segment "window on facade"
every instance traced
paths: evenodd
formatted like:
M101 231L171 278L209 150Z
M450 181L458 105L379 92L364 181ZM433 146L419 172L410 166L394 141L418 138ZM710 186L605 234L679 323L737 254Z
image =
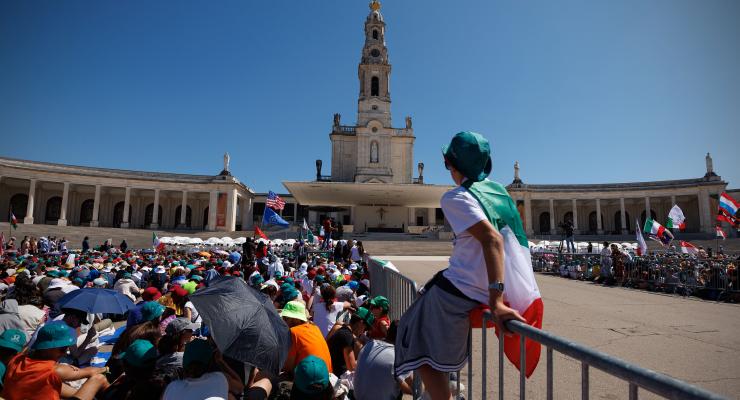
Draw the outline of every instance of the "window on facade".
M549 212L544 212L540 214L539 221L539 228L541 234L549 233L551 228L550 223L550 216Z
M378 36L378 32L377 30L373 30L372 34L372 38L376 40L377 40L379 35Z
M377 77L372 77L371 80L371 96L379 96L379 78Z
M290 221L295 221L294 217L295 213L295 211L294 204L285 204L284 208L282 211L282 216L285 220Z
M254 221L258 221L262 219L265 209L265 203L263 202L255 202L253 205L253 219Z

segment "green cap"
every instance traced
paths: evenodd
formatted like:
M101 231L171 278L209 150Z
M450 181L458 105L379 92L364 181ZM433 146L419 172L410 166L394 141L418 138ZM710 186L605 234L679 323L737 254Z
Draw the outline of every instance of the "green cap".
M147 340L137 339L123 352L118 357L133 366L140 367L145 367L149 364L153 365L158 356L157 351L153 344Z
M187 368L193 363L200 363L207 366L211 362L213 355L213 350L210 344L206 340L196 339L186 345L183 357L183 367Z
M377 296L373 298L373 299L369 301L369 305L372 306L378 307L383 309L383 311L387 313L389 309L389 302L386 297L382 296Z
M305 304L297 301L289 301L282 310L280 314L281 317L287 317L297 319L305 322L307 321Z
M66 347L70 346L76 342L76 336L74 330L62 321L53 321L48 323L47 323L38 331L37 338L32 347L35 350L42 350Z
M363 307L359 307L355 314L363 320L364 320L367 325L372 326L374 321L374 316L368 309Z
M159 317L164 313L165 307L159 303L154 301L149 301L142 306L141 311L143 321L151 321Z
M183 289L184 289L189 293L187 294L191 295L196 291L197 283L195 282L189 281L181 285Z
M474 132L459 132L454 136L449 145L443 146L442 152L446 160L450 163L467 178L475 182L481 181L489 175L492 169L492 163L490 155L490 146L488 140L479 134Z
M26 343L26 337L25 333L20 330L16 329L9 329L0 334L0 347L11 349L17 352L21 351L23 347Z
M325 390L330 383L329 376L329 372L326 364L322 359L312 355L308 355L296 367L294 373L294 387L304 394L316 394Z

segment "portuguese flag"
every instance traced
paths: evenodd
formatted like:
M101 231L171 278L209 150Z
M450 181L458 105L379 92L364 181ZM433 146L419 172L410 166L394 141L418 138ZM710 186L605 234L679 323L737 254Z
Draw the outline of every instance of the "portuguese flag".
M17 223L18 225L17 219L11 210L10 215L10 223L13 228L13 229L17 229Z

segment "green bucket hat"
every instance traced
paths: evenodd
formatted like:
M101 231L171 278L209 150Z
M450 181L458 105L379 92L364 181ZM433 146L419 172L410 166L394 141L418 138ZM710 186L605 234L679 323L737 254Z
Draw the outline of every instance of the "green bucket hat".
M210 344L206 340L196 339L186 345L185 348L183 358L183 367L188 368L192 363L197 362L206 365L210 364L213 357L213 350Z
M457 133L452 139L450 144L442 147L442 152L445 159L467 178L475 182L481 181L487 177L491 172L492 168L492 163L490 155L490 146L488 140L478 133L465 131Z
M32 347L35 350L42 350L66 347L70 346L76 342L76 336L72 328L62 321L53 321L44 325L38 332L37 338Z
M142 368L147 366L149 364L153 365L158 356L157 351L153 344L147 340L137 339L123 352L118 357L133 366Z
M307 320L306 313L306 309L302 302L294 301L289 301L282 310L280 314L281 317L287 317L297 319L306 322Z
M142 306L141 311L143 322L151 321L159 317L164 313L165 307L159 303L154 301L149 301Z
M382 296L377 296L375 297L369 301L369 305L372 306L378 307L383 309L383 311L387 313L389 309L389 302L386 297Z
M26 337L25 333L20 330L16 329L9 329L0 334L0 347L11 349L15 351L16 353L21 351L23 347L26 343Z
M329 372L326 364L322 359L312 355L308 355L296 367L294 373L294 386L303 394L309 395L320 393L326 389L330 383L329 376Z
M363 307L359 307L355 314L363 320L364 320L367 325L372 326L374 321L374 316L368 309Z
M192 281L188 281L181 285L183 289L184 289L189 293L187 294L191 295L196 292L197 283Z

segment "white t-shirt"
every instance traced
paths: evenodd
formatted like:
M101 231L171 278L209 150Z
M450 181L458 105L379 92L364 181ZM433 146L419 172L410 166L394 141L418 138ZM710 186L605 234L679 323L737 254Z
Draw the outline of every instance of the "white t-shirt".
M215 400L227 400L229 391L228 383L223 373L219 372L210 372L205 374L198 378L191 378L172 381L166 388L162 398L164 400L181 400L192 399Z
M312 303L313 315L313 321L318 327L325 338L335 323L338 315L344 308L344 302L334 302L331 307L331 310L327 311L326 304L320 297L318 298L314 298L314 302Z
M460 186L445 193L441 200L441 208L455 235L453 242L453 250L449 260L449 267L443 274L457 288L470 298L485 304L489 303L488 276L481 243L470 234L467 229L479 222L487 219L484 211L475 198L464 188Z
M351 260L356 262L361 260L362 258L359 252L359 248L357 246L353 246L351 249Z

